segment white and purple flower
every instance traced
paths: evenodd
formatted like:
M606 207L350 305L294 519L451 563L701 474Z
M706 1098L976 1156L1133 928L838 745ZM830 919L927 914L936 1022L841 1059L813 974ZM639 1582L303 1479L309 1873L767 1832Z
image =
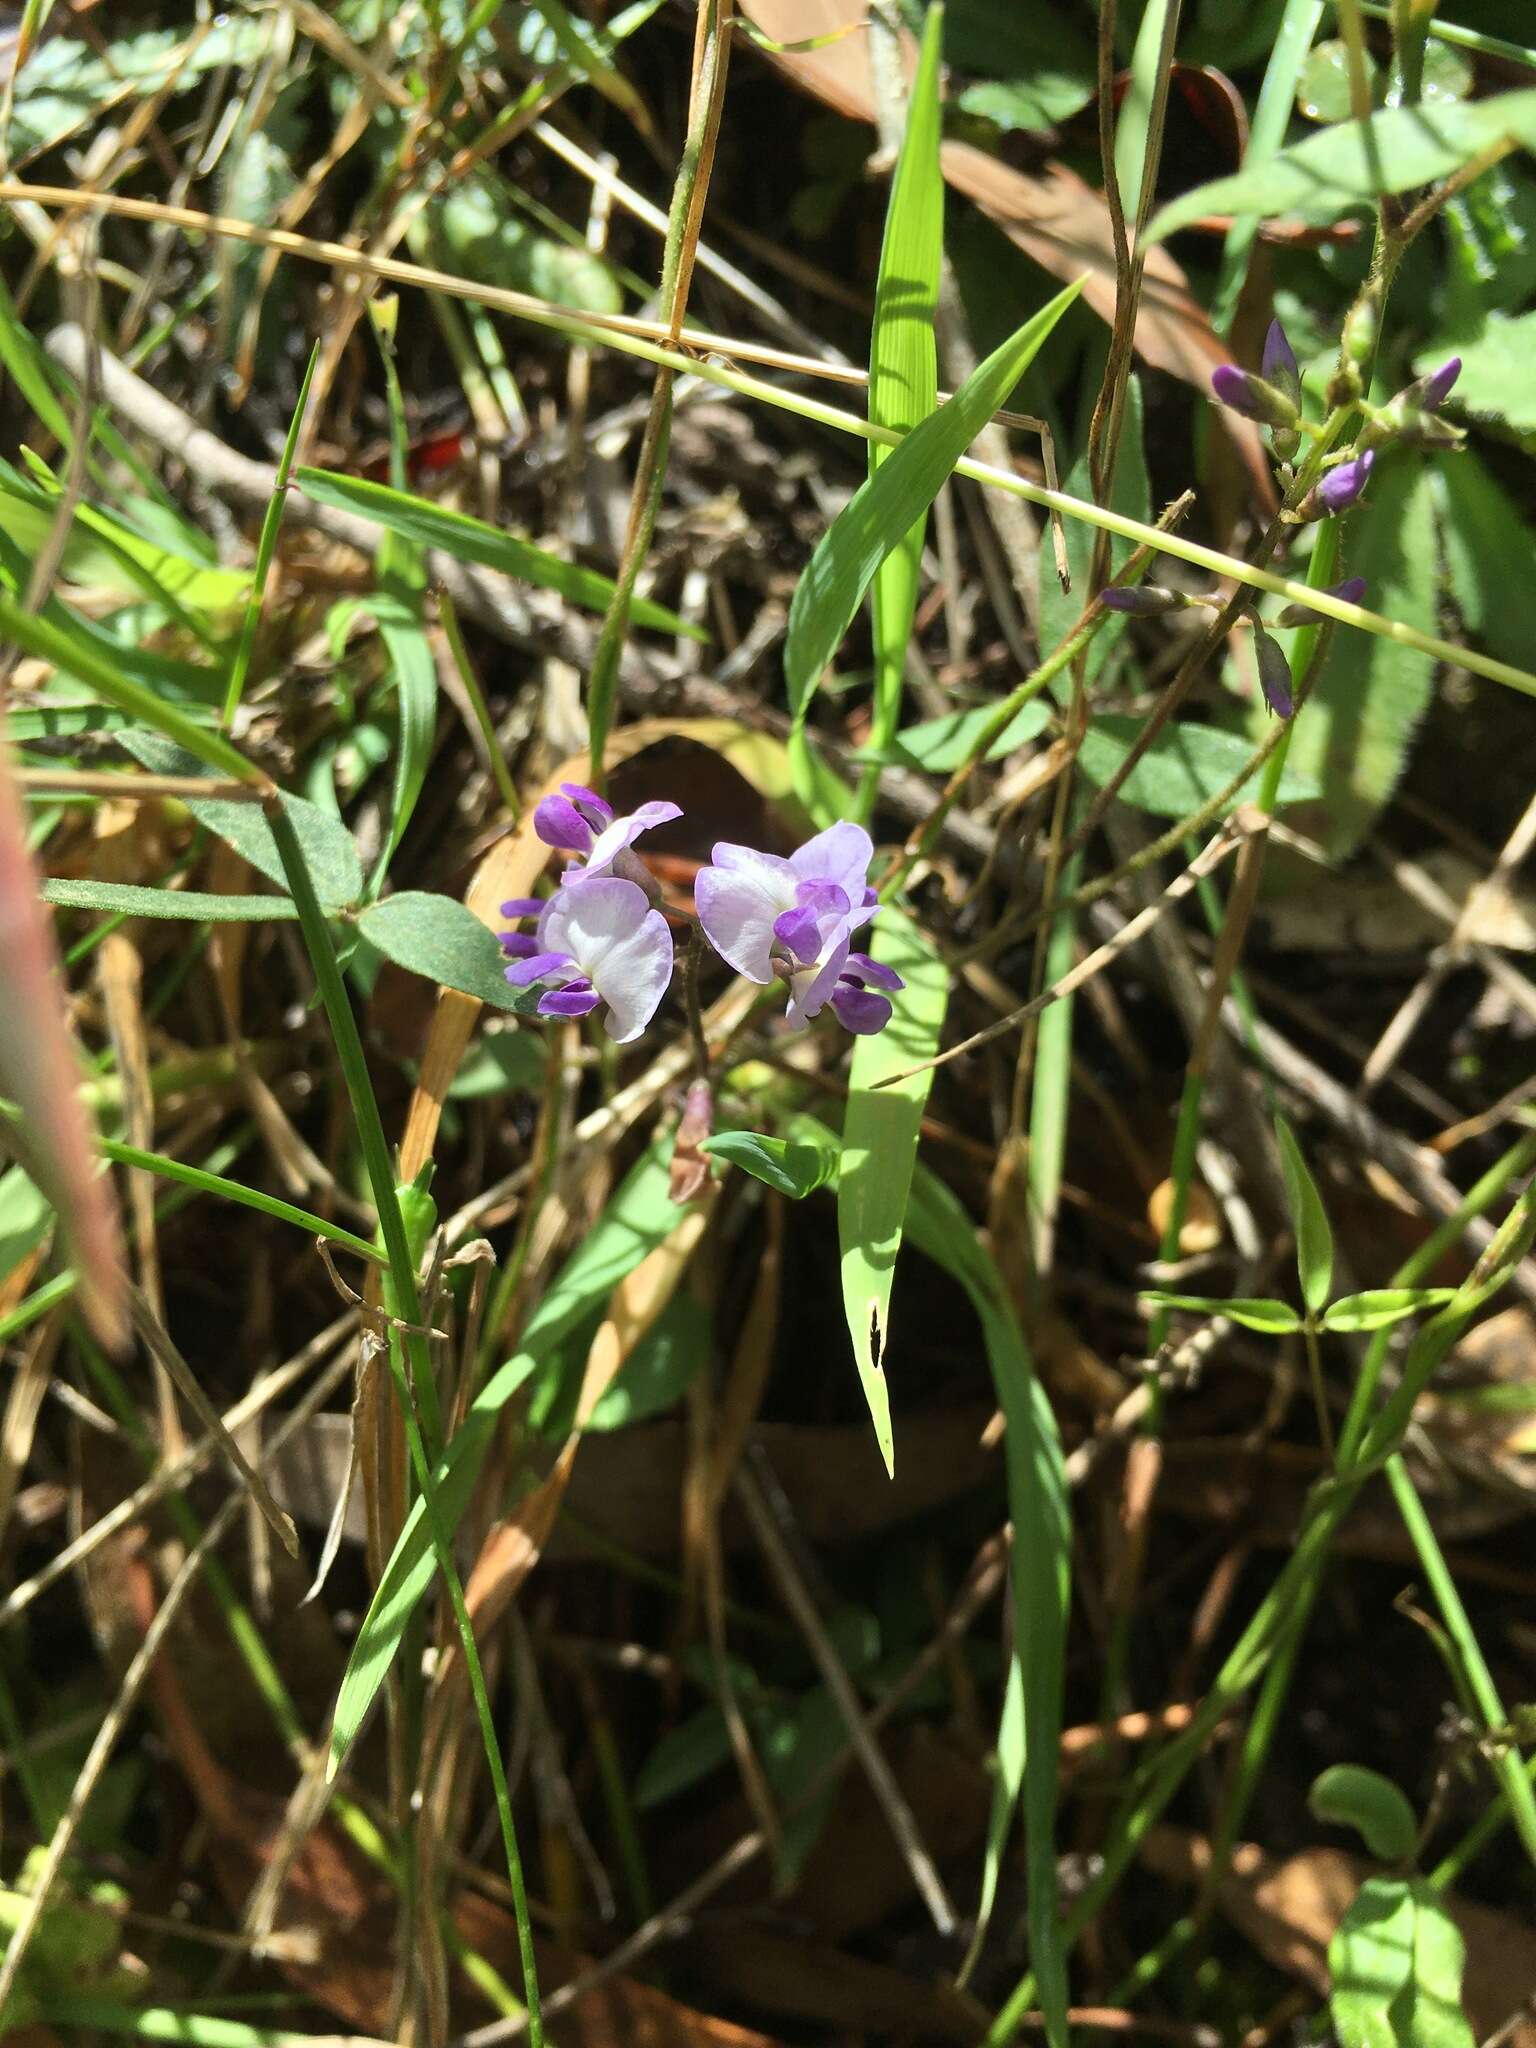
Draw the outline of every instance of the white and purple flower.
M658 892L636 856L631 853L632 844L642 833L683 816L680 806L664 799L641 804L633 813L616 817L611 805L599 794L581 785L563 783L559 793L542 798L534 813L534 831L545 844L578 857L562 879L570 883L616 874L642 888L655 902Z
M499 934L504 951L513 956L505 977L515 986L545 985L536 1009L544 1016L581 1017L606 1003L605 1029L619 1043L629 1043L640 1035L656 1011L671 977L674 947L667 922L638 884L611 873L592 874L589 868L545 902L518 898L502 905L503 915L517 919L537 916L536 934L510 930ZM677 806L658 806L677 816Z
M843 823L826 828L785 859L726 841L714 845L711 865L701 868L694 884L699 921L710 944L737 972L762 985L778 977L789 985L789 1020L797 1025L814 1018L828 1001L847 1030L863 1035L881 1030L893 1014L887 993L904 986L899 976L852 947L853 934L875 915L878 897L867 881L873 846L868 834L857 824Z

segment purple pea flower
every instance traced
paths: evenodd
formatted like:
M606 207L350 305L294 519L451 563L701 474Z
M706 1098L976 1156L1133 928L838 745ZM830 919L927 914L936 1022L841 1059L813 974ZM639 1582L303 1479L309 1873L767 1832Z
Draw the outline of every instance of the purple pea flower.
M540 1015L574 1017L588 1014L606 1002L605 1030L620 1044L637 1039L654 1014L668 985L674 959L669 926L637 884L610 873L594 877L585 874L574 885L563 887L545 903L517 898L501 906L504 914L518 919L538 914L536 936L510 930L500 934L502 947L512 958L505 977L516 987L547 984L537 1006Z
M724 841L714 845L711 865L701 868L695 882L695 899L702 928L711 945L739 974L764 985L777 977L789 984L789 1020L797 1025L815 1017L829 1000L846 1029L863 1033L880 1030L892 1014L889 1000L877 990L901 988L900 978L852 948L852 934L874 917L877 899L866 878L874 849L868 833L854 823L839 823L814 836L787 859Z
M534 831L545 844L577 856L581 862L568 870L564 880L572 882L616 874L635 883L654 898L656 892L638 858L629 853L635 839L648 830L683 816L679 806L669 801L653 801L640 805L635 812L617 818L605 798L579 784L563 783L560 792L540 801L534 816Z
M1283 629L1315 625L1322 621L1323 615L1304 603L1286 605L1278 614L1275 623ZM1324 593L1348 603L1357 605L1363 602L1367 587L1366 578L1356 575L1324 588Z

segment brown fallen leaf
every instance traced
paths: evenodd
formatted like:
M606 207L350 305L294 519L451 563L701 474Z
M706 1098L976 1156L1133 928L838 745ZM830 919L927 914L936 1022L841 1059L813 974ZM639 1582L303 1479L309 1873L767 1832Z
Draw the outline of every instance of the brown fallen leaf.
M1271 1857L1255 1844L1236 1846L1229 1871L1218 1886L1217 1903L1224 1915L1270 1962L1325 1995L1329 1983L1326 1948L1362 1882L1378 1867L1336 1848L1314 1848L1282 1860ZM1463 1996L1467 2015L1480 2039L1506 2024L1527 2002L1536 1988L1536 1930L1514 1916L1449 1894L1444 1902L1468 1946ZM1161 1825L1150 1832L1140 1852L1149 1869L1168 1882L1193 1886L1202 1880L1210 1866L1210 1847L1206 1837ZM1505 2048L1536 2048L1535 2013L1504 2037Z
M1085 300L1107 322L1113 322L1116 293L1114 249L1107 208L1102 196L1065 165L1051 161L1029 175L969 144L948 140L941 145L941 164L947 184L973 201L1031 260L1067 283L1086 273ZM1211 369L1229 355L1188 286L1183 270L1161 244L1149 250L1136 329L1136 350L1144 361L1208 393ZM768 53L768 61L804 89L850 119L874 123L875 106L866 35L857 28L819 49ZM789 44L829 34L863 18L864 0L745 0L743 11L773 41ZM1273 480L1255 427L1220 409L1215 416L1237 446L1260 502L1273 503Z

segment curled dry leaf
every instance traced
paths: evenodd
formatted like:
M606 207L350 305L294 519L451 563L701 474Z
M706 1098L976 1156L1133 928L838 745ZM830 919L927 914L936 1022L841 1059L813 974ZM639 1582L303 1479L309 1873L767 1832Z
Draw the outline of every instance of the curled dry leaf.
M20 1131L8 1134L30 1174L58 1214L77 1274L80 1304L101 1340L117 1350L126 1342L125 1277L117 1216L110 1181L94 1164L86 1115L81 1103L58 970L58 958L49 916L41 901L37 873L26 843L24 814L6 755L0 752L0 957L5 961L0 986L0 1092L19 1105Z

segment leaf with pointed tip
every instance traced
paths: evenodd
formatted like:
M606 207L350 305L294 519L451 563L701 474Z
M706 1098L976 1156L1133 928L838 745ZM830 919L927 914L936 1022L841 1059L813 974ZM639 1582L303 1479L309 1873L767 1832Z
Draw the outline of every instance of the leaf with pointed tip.
M1327 1302L1331 1287L1334 1252L1332 1231L1322 1200L1290 1126L1279 1116L1275 1121L1283 1174L1296 1241L1298 1272L1304 1301L1312 1314L1319 1314Z
M790 707L797 721L803 719L818 682L845 635L878 568L928 508L975 437L1005 401L1083 285L1083 279L1064 289L979 366L949 401L912 430L861 487L824 534L796 588L791 605L785 651L785 669Z
M887 1346L890 1296L924 1108L932 1079L931 1067L886 1087L878 1084L935 1055L948 1001L949 969L912 918L896 907L887 907L881 914L871 954L901 975L906 985L892 996L893 1016L883 1031L857 1039L838 1175L838 1222L844 1308L860 1378L888 1473L895 1468L884 1357Z

